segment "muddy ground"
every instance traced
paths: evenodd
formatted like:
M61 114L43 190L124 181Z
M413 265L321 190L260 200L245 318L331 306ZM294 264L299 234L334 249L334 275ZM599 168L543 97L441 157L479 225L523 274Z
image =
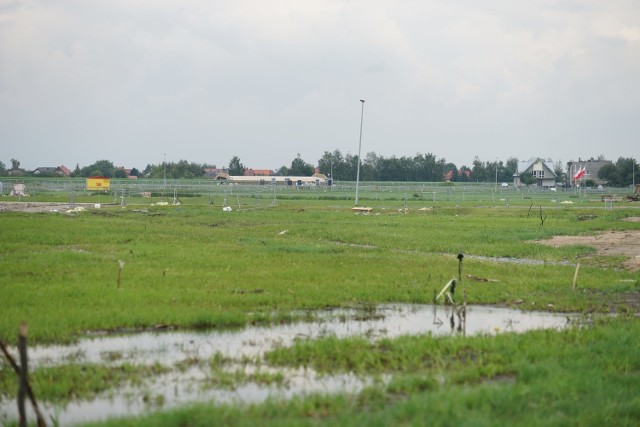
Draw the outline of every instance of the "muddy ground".
M65 212L72 209L68 203L37 202L21 201L23 202L0 202L0 212L5 212L9 211L14 212L29 212L33 213L46 212ZM92 208L93 209L96 205L88 203L76 203L74 207L82 207L86 209Z
M585 245L593 247L597 249L597 255L606 256L620 255L630 257L624 262L624 266L631 271L640 271L640 230L631 230L627 231L609 231L593 236L555 236L551 239L536 242L555 247L570 245Z

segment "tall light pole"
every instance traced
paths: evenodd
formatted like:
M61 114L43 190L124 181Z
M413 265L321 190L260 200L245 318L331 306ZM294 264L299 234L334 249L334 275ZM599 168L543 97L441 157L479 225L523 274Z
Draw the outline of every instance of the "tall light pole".
M361 122L360 131L359 144L358 157L357 172L356 183L355 204L357 207L359 199L358 197L360 172L361 156L361 144L362 138L363 120L363 116L364 106L365 100L360 98L361 106Z
M330 161L330 181L331 185L330 188L332 190L334 182L333 177L333 160L331 156Z
M496 163L495 167L496 171L495 176L495 191L497 194L498 182L498 159L496 156Z
M166 153L164 153L163 164L164 171L163 174L163 179L164 185L166 188Z

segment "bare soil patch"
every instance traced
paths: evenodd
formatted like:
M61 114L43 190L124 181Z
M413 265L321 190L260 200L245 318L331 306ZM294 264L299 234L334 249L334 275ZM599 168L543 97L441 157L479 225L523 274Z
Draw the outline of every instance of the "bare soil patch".
M640 230L633 231L610 231L594 236L555 236L550 240L537 241L539 243L555 247L570 245L585 245L595 247L598 255L622 255L630 258L624 264L626 268L632 271L640 271Z
M627 218L626 218L622 221L633 222L640 222L640 217L629 217Z
M28 212L32 213L47 212L65 212L72 209L68 203L38 202L32 202L22 201L20 202L0 202L0 212ZM93 208L95 204L81 203L76 203L75 207Z

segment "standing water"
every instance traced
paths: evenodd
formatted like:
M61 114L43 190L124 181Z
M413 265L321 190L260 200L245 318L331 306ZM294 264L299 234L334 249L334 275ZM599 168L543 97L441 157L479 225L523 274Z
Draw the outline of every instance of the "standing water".
M368 310L356 309L337 309L312 312L315 321L272 326L254 326L232 331L174 331L135 333L84 338L72 345L37 346L29 350L30 367L35 370L44 366L58 366L71 363L116 366L125 363L136 365L149 365L158 364L168 368L168 372L148 378L140 385L128 385L111 390L91 400L75 400L63 405L40 401L41 408L61 425L99 420L115 416L131 416L162 408L168 408L200 401L212 401L216 403L257 403L272 397L288 398L309 393L356 392L373 383L373 379L357 377L351 374L335 375L320 375L310 369L271 367L261 360L264 353L276 348L289 346L298 339L316 339L329 336L340 338L355 336L362 336L373 340L408 335L492 335L505 332L522 332L535 329L559 329L568 326L568 315L539 312L528 312L488 306L467 306L464 312L461 307L422 305L389 304ZM226 372L240 371L250 376L254 373L279 374L284 381L274 384L260 384L247 380L229 387L213 387L215 374L209 363L214 357L233 361L223 367ZM0 400L0 418L3 422L17 418L15 400ZM188 360L203 361L181 370L176 366Z

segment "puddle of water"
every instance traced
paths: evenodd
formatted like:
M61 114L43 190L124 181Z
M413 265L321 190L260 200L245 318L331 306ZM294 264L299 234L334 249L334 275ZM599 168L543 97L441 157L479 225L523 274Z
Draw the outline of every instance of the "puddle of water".
M476 255L465 255L465 258L492 262L505 263L527 265L571 265L575 264L568 261L549 261L526 258L500 257L492 257Z
M568 326L567 315L554 313L530 312L487 306L466 306L466 321L459 308L425 305L389 304L371 310L341 309L314 312L317 321L265 327L248 327L241 330L200 332L196 331L156 332L86 338L71 346L38 346L29 350L30 366L34 368L72 363L98 363L117 365L125 362L135 364L159 364L170 367L189 358L195 358L205 362L217 354L235 360L260 359L264 353L280 346L291 346L296 339L315 339L327 336L342 338L352 336L364 336L373 339L397 337L403 335L431 334L435 336L458 334L476 335L515 332L546 328L559 329ZM284 379L284 384L263 385L252 382L237 384L231 389L204 387L209 379L215 375L204 362L183 372L176 370L147 379L141 387L124 387L111 391L91 401L74 401L63 407L40 403L46 413L55 417L61 425L98 420L111 416L128 416L198 401L214 401L218 403L261 402L269 397L288 398L297 395L315 392L357 392L372 382L371 378L358 378L352 375L321 376L309 369L271 368L263 363L259 366L241 364L224 368L229 372L255 370L264 373L280 373ZM16 402L4 400L0 402L0 420L10 419L16 411Z

